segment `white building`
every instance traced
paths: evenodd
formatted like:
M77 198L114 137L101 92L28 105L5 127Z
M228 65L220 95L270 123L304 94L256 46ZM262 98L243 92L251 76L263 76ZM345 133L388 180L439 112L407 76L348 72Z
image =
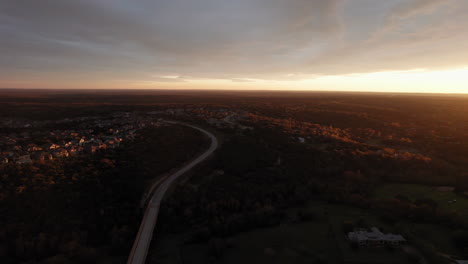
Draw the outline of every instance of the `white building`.
M405 243L406 241L403 236L396 234L390 234L392 233L386 234L382 233L377 227L371 227L370 231L363 229L358 229L353 232L348 233L348 239L356 243L361 246L382 246L387 245L394 246L398 246Z

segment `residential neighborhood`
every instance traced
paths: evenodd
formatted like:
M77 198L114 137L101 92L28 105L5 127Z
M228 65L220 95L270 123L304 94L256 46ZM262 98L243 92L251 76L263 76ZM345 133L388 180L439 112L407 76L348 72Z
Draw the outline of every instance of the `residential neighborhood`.
M227 129L251 130L252 128L238 123L246 117L247 111L235 111L225 108L205 108L201 107L195 108L188 107L182 108L174 108L170 107L159 111L155 111L139 114L129 112L115 113L109 116L92 116L73 118L51 121L34 121L15 119L0 119L0 129L4 129L0 133L0 163L29 164L36 161L52 160L56 158L73 156L79 153L91 153L119 147L121 142L134 140L137 130L150 126L157 126L162 125L160 117L196 119L204 121L210 126Z
M161 125L152 118L144 118L128 113L116 113L109 117L83 117L75 119L69 119L54 121L46 121L29 123L10 120L3 123L3 127L20 130L20 133L4 133L0 134L0 163L8 163L27 164L37 161L52 160L56 158L73 156L79 153L94 153L100 150L113 149L119 147L122 141L129 141L133 139L137 130L149 126ZM47 129L50 127L61 127L66 124L66 129Z

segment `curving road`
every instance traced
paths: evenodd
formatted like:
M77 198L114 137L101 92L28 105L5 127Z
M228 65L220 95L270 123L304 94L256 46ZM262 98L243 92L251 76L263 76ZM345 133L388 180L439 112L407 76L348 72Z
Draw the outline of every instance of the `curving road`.
M211 143L209 149L188 164L183 167L176 172L169 176L167 178L156 190L150 200L147 207L141 224L128 259L127 264L144 264L146 259L147 254L152 238L158 215L160 204L165 194L174 181L182 175L207 158L218 148L218 140L213 134L201 128L191 125L175 122L169 122L167 123L179 124L187 126L200 131L205 134L211 139Z

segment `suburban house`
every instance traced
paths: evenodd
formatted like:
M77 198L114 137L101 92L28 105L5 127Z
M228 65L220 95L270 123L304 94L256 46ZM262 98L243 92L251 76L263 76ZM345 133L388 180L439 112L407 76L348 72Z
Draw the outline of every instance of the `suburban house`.
M21 164L31 164L32 162L32 161L29 154L27 155L23 155L18 157L16 161L16 163Z
M348 233L348 239L353 242L357 243L360 246L365 246L378 247L387 245L396 247L402 244L406 243L406 239L402 236L397 234L390 234L392 233L385 234L381 232L377 227L373 227L369 230L363 229L357 229L354 231Z

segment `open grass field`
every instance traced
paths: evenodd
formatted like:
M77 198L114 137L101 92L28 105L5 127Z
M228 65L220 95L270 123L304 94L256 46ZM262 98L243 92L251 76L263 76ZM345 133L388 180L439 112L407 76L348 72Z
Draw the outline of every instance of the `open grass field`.
M453 231L449 228L432 224L416 224L412 225L411 223L405 223L412 226L413 233L419 238L431 244L433 248L440 252L444 254L454 255L458 255L460 253L454 246L451 239L451 235Z
M339 263L337 257L333 242L330 238L326 222L309 222L290 225L284 225L279 227L259 229L248 232L241 233L226 239L225 245L221 257L217 258L213 257L213 248L210 243L190 244L182 245L169 238L159 242L158 249L158 254L150 258L161 263L186 263L190 264L217 263L227 264L236 263L294 263L298 264L307 263Z
M230 264L239 263L295 263L299 264L304 263L339 263L339 255L336 251L336 246L334 240L330 234L329 226L323 210L323 204L315 204L311 207L317 214L317 219L308 222L284 224L276 227L256 229L248 232L243 232L226 239L226 245L220 258L216 259L216 263ZM208 242L203 244L195 244L182 246L180 252L185 263L208 263L210 259L210 246ZM295 209L292 209L287 213L294 214Z
M427 186L416 184L385 184L375 190L374 197L377 199L386 199L393 198L397 195L403 195L407 197L414 202L415 200L420 199L431 199L437 202L439 209L445 212L454 212L458 213L462 215L468 215L468 200L465 196L448 191L440 191L436 189L436 187ZM448 202L456 200L456 202L450 203Z
M333 252L330 246L330 239L327 226L325 222L310 222L293 225L283 226L270 229L261 229L235 236L232 240L235 246L231 249L227 251L223 263L229 264L240 263L331 263Z

